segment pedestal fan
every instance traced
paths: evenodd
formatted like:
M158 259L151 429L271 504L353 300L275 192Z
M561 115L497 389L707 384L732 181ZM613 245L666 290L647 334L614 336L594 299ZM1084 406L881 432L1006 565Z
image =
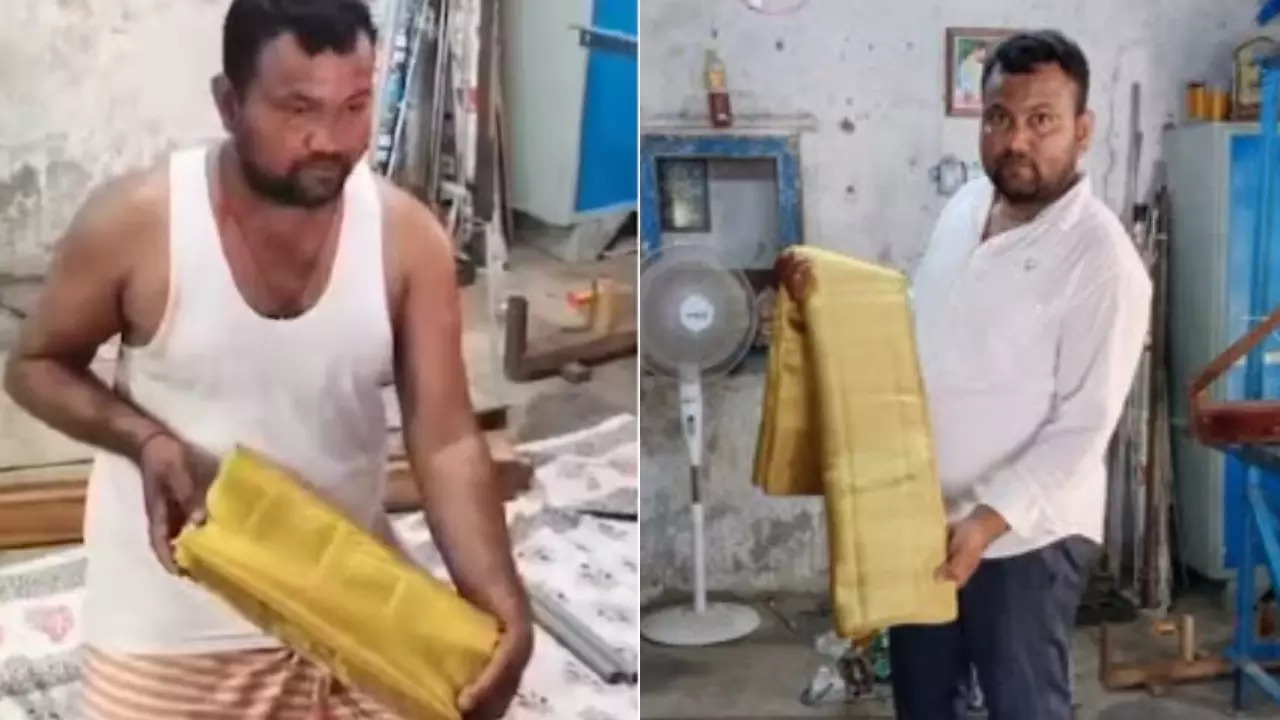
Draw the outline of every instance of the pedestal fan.
M696 244L678 244L665 247L645 257L640 278L640 347L645 367L656 375L671 378L678 383L680 419L690 458L691 507L693 548L693 604L674 606L652 612L642 619L641 632L646 639L659 644L697 646L730 641L752 633L760 624L759 614L747 605L707 601L704 511L702 494L704 457L703 414L703 380L725 375L743 359L756 333L755 296L743 273L729 268L711 246Z

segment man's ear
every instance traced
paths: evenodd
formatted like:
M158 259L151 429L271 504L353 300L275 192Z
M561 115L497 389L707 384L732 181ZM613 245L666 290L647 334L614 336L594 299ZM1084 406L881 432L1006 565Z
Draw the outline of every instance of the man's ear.
M224 130L231 132L239 109L239 98L234 88L225 75L220 74L211 79L210 85L212 98L219 114Z
M1081 155L1087 153L1091 146L1095 127L1096 117L1092 110L1086 110L1077 118L1076 131L1077 136L1076 139Z

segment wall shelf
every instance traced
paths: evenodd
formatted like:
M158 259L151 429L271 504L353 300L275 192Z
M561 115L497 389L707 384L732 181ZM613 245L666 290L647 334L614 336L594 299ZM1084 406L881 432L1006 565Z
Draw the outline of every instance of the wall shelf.
M802 242L802 216L800 162L800 130L797 125L780 124L777 117L770 116L768 124L751 124L735 117L735 127L723 129L710 128L687 118L682 123L657 119L646 121L641 137L640 160L640 241L644 252L656 252L662 245L662 207L658 165L663 158L699 158L715 160L768 160L774 163L777 185L778 245L784 247Z

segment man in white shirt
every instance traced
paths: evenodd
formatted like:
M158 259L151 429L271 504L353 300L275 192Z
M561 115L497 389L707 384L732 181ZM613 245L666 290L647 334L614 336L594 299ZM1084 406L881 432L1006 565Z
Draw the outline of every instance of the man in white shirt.
M963 187L943 211L912 284L917 340L950 530L948 557L937 576L959 586L959 620L945 626L904 626L890 630L890 647L895 706L903 720L945 720L956 717L957 690L975 667L991 720L1065 720L1072 717L1070 659L1075 612L1103 536L1106 490L1105 453L1133 380L1148 328L1151 290L1146 270L1120 221L1094 194L1078 166L1092 139L1093 117L1087 108L1088 64L1079 46L1055 31L1015 35L997 46L984 68L980 152L986 176ZM787 291L802 299L813 287L807 268L789 258L778 264Z

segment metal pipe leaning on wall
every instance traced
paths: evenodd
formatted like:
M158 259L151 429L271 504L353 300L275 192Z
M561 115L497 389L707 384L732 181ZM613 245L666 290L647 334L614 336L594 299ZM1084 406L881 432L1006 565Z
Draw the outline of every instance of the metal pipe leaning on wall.
M607 684L634 684L638 682L638 670L629 666L596 634L576 618L565 608L535 588L529 587L528 592L535 622L546 630Z

